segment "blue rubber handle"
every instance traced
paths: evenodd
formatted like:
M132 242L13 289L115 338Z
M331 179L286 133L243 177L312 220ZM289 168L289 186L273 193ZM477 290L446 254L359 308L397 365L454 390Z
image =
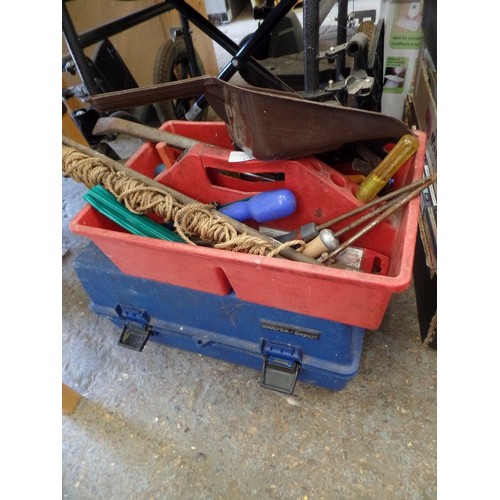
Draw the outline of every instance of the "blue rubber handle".
M258 222L266 222L282 218L292 214L296 209L296 199L293 193L287 189L279 189L258 194L246 200L231 203L219 208L220 212L236 220L241 221L252 219Z

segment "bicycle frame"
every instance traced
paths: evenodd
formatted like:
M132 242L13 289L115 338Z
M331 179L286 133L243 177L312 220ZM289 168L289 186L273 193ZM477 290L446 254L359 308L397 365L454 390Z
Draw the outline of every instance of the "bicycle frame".
M219 74L218 78L224 81L229 81L242 65L254 72L272 89L294 92L288 85L259 63L252 55L265 40L276 26L293 8L298 0L282 0L268 14L252 36L240 47L192 7L183 0L166 0L162 3L138 11L80 34L77 33L65 4L67 0L63 0L62 10L63 32L69 51L81 79L90 95L96 95L100 93L92 74L87 58L84 53L85 48L153 18L174 9L178 11L181 19L182 29L186 44L193 74L199 74L194 55L194 48L189 27L190 22L196 26L206 35L228 52L233 58ZM319 0L304 0L304 45L309 48L304 53L305 98L317 98L319 79L319 69L317 57L319 42ZM347 0L339 0L339 26L345 28L338 30L337 43L344 43L346 35ZM186 116L188 120L194 120L203 107L207 105L205 97L201 95ZM342 67L337 67L337 73L342 72Z

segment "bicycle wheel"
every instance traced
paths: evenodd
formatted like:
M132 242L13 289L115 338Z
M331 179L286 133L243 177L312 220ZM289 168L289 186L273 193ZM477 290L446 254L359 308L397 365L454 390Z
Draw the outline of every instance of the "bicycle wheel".
M163 43L158 51L154 64L153 79L153 84L167 83L187 79L192 77L189 67L189 63L187 50L185 42L183 38L179 37L174 40L168 40ZM195 101L196 97L176 100L175 99L155 104L156 109L159 117L162 122L170 120L181 120L185 119L185 115ZM205 107L197 118L197 122L206 120L208 113L208 107ZM205 74L205 70L197 52L195 51L196 58L199 70L201 75Z

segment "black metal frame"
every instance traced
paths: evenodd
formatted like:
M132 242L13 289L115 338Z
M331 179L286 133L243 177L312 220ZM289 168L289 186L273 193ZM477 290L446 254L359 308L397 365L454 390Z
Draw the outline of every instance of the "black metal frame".
M227 82L238 70L243 65L254 73L272 89L294 92L288 85L259 63L252 55L267 38L280 21L291 11L297 0L281 0L268 14L252 36L241 47L206 19L184 0L166 0L162 3L141 10L79 34L76 30L65 4L68 0L62 0L62 21L63 33L72 59L89 95L96 95L100 93L87 58L84 53L85 48L169 11L174 9L178 11L187 48L193 49L190 64L194 74L198 74L189 23L193 24L230 54L233 58L219 74L218 78ZM305 98L309 94L313 98L318 93L319 77L318 48L319 44L319 0L304 0L304 44L307 49L304 54L304 66ZM347 0L339 0L339 14L338 25L345 29L338 29L337 44L346 43ZM200 95L192 108L201 109L207 105L205 97ZM337 73L341 74L344 68L341 55L337 63ZM187 119L193 119L197 112L195 109L192 115Z

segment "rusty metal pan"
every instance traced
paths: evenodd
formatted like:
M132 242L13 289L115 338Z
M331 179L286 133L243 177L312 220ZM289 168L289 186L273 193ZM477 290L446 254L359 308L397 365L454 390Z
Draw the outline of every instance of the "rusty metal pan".
M215 77L203 76L186 80L97 95L90 98L90 103L99 111L109 111L156 103L171 99L187 98L203 94L216 113L226 124L235 144L243 150L260 160L286 159L313 155L335 150L349 143L372 140L396 140L405 134L414 133L401 121L380 113L307 100L296 94L253 87L234 86Z

